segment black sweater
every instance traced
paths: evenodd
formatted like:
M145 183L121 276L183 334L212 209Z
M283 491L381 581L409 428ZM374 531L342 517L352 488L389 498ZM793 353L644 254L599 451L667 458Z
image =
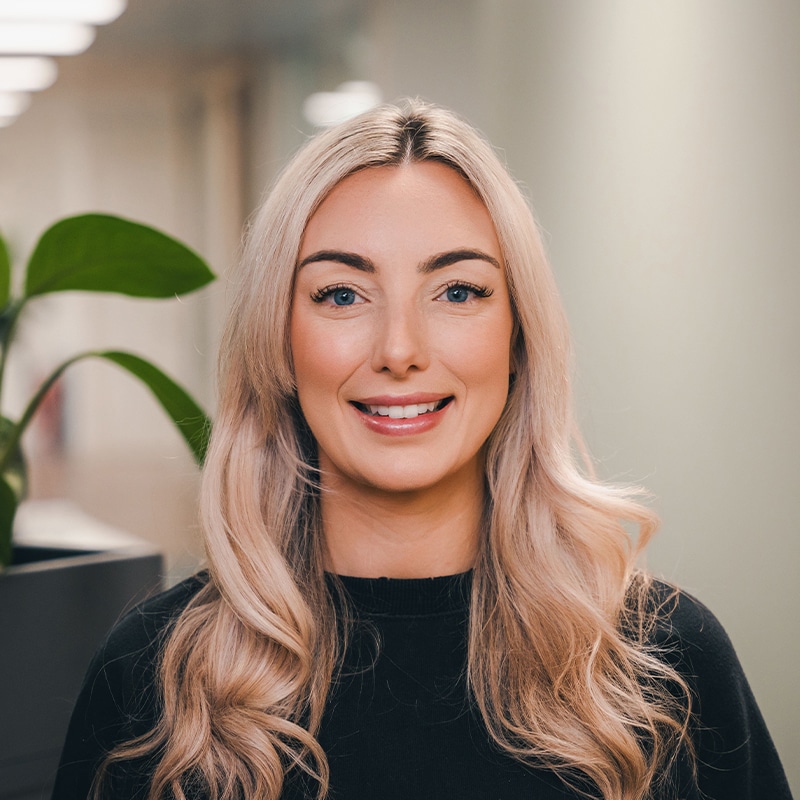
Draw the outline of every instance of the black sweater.
M341 675L331 690L319 737L331 769L331 800L551 800L581 797L549 770L521 764L491 744L481 719L468 702L464 677L470 574L422 580L342 579L361 622L353 636ZM697 786L681 762L673 770L661 800L791 800L790 791L773 745L727 635L713 615L691 596L680 594L660 623L657 636L671 662L693 687L696 712L693 737L699 766ZM195 577L136 608L115 627L92 662L73 715L52 800L80 800L87 796L97 762L116 744L151 729L159 707L153 680L161 642L170 623L202 584ZM146 797L148 764L128 764L112 773L110 798L128 800ZM286 800L314 797L314 788L290 774L283 796Z

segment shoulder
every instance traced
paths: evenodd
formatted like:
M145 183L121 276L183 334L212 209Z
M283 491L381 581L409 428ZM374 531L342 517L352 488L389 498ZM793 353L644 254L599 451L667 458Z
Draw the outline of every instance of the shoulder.
M136 652L161 639L175 620L208 581L207 573L199 573L154 596L139 604L121 618L107 636L102 649L110 657Z
M686 683L691 694L692 712L691 735L696 757L698 784L705 797L715 800L784 800L791 797L777 753L730 638L717 618L701 601L686 592L659 581L653 581L648 598L655 616L651 639L658 655L674 669Z
M207 577L201 573L138 605L121 619L109 633L93 658L74 708L63 750L53 795L53 799L87 797L99 764L118 745L145 734L153 728L160 713L160 703L156 677L163 644L176 619L207 582ZM114 795L124 797L135 795L132 791Z
M679 653L683 662L688 666L704 664L709 667L738 667L738 661L731 640L720 622L711 610L695 597L681 589L661 581L653 580L648 600L655 615L655 626L653 632L653 642L668 653Z
M714 613L697 598L682 590L660 581L653 581L648 599L655 617L650 639L662 659L669 663L686 682L692 692L694 712L705 717L709 715L716 717L720 710L731 711L731 703L735 701L740 704L744 701L743 692L750 696L749 688L731 639Z
M142 602L121 618L109 633L95 655L86 678L86 683L92 682L94 691L104 689L114 695L117 702L124 706L138 698L141 691L148 691L154 682L158 663L164 643L176 619L208 581L206 573L200 573Z

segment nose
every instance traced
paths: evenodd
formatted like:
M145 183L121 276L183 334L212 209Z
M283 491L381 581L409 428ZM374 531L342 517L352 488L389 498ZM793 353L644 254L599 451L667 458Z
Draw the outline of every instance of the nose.
M372 364L372 368L377 372L387 372L396 377L403 377L412 371L427 369L430 361L426 322L423 315L411 304L407 306L386 308L379 316L374 334Z

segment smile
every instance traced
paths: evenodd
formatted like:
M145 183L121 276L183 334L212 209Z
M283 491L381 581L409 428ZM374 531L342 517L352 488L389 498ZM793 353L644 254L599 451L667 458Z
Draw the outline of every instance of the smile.
M448 397L441 400L432 402L403 405L382 405L364 404L356 402L353 403L359 410L374 417L387 417L393 419L413 419L426 414L432 413L439 410L449 403L454 398Z

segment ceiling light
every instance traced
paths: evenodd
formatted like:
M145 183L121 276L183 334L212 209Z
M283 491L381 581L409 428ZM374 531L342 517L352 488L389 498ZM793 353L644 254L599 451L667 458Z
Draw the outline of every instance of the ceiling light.
M8 127L26 110L30 103L30 96L26 93L0 91L0 128Z
M356 116L372 108L381 102L381 92L377 85L368 81L352 81L341 84L335 92L321 92L310 95L304 102L303 111L305 118L314 125L318 127L329 127Z
M56 63L49 56L75 55L84 52L93 42L96 34L93 25L106 24L116 19L126 8L128 0L0 0L0 128L9 125L28 105L30 99L20 93L38 91L53 85L58 73ZM3 95L14 91L16 95Z
M0 57L0 91L37 91L47 88L57 79L57 67L54 61L48 58L24 56L16 57L11 56L7 57Z
M94 28L85 24L73 22L6 22L0 19L0 53L11 54L62 55L73 55L84 52L92 43L95 37Z
M16 92L0 91L0 116L16 116L24 112L30 104L30 97L27 93L21 92Z
M84 22L98 25L110 23L118 17L126 8L126 0L0 0L0 19L11 20L55 20Z

